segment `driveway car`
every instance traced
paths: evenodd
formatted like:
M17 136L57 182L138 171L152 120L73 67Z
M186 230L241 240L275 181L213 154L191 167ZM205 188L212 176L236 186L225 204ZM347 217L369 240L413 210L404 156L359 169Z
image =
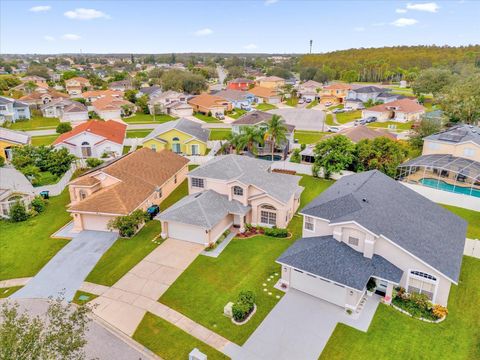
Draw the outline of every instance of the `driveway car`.
M330 126L328 130L329 132L333 132L335 133L340 131L340 128L335 126Z

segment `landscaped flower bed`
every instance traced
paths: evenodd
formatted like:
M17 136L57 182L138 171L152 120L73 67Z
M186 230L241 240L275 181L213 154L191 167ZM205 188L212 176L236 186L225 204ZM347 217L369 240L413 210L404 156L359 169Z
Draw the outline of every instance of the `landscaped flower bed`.
M444 307L440 305L435 305L430 302L426 295L414 293L408 294L403 287L397 288L392 300L392 305L404 311L413 317L416 318L427 321L436 322L441 319L445 318L449 311Z
M255 299L255 294L251 291L241 291L238 296L237 300L232 307L232 316L233 314L232 321L236 324L241 325L247 322L253 315L256 310Z
M243 233L239 233L236 237L243 238L248 238L254 236L263 234L267 236L273 237L284 238L290 237L292 235L286 229L276 228L277 227L269 228L265 228L257 226L254 226L250 224L245 224L245 230Z

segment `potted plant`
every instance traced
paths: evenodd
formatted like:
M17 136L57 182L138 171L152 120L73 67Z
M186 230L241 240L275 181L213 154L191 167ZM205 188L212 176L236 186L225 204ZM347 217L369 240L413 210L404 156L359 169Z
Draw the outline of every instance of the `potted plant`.
M376 286L376 283L374 279L372 278L370 278L367 284L367 294L368 296L372 296L374 294Z

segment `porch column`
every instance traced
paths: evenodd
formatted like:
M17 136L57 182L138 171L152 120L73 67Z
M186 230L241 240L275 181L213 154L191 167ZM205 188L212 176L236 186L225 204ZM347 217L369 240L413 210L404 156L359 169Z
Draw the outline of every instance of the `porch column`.
M240 227L239 230L242 234L245 230L245 216L239 215L238 215L240 219L240 225L239 223Z
M392 298L393 288L393 284L389 282L388 282L386 290L386 294L384 298L385 305L386 304L391 304Z
M168 236L168 223L164 221L161 221L161 226L162 230L160 236L161 234L162 239L166 239Z

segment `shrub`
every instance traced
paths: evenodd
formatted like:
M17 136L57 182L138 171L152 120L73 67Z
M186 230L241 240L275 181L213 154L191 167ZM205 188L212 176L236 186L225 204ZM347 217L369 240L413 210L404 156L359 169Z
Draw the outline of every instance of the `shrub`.
M294 150L290 158L290 162L296 163L300 163L301 161L300 149L294 149Z
M58 134L62 134L68 132L72 130L72 127L70 123L66 122L62 122L57 126L56 131Z
M88 113L89 119L93 119L97 117L97 115L95 111L89 111Z
M264 233L267 236L275 237L280 238L285 238L288 236L288 232L287 229L285 229L273 227L274 228L265 228Z
M239 322L244 320L253 311L255 303L255 299L256 297L254 292L248 290L244 290L239 293L236 303L232 307L232 313L234 320Z
M212 113L210 110L207 114L208 117L212 117Z
M5 158L0 156L0 167L3 167L5 163Z
M94 168L102 164L104 161L100 159L94 158L88 158L86 161L87 166L90 168Z
M433 306L432 311L433 316L437 318L438 319L440 319L448 315L448 309L445 307L437 304Z
M255 303L256 297L254 292L249 290L244 290L239 293L237 301L240 302L250 305L252 308Z
M119 230L120 236L125 237L131 237L135 234L139 227L146 219L148 215L144 212L139 209L133 212L129 215L117 217L113 219L108 222L107 226L109 230Z
M302 151L305 150L306 146L307 145L302 143L300 146L300 150Z
M28 215L27 211L24 204L20 201L16 201L10 208L9 216L10 216L11 221L16 222L21 222L27 220L29 216Z
M32 201L31 203L32 209L36 211L38 213L40 213L44 211L46 207L46 202L42 197L38 196L36 196Z

